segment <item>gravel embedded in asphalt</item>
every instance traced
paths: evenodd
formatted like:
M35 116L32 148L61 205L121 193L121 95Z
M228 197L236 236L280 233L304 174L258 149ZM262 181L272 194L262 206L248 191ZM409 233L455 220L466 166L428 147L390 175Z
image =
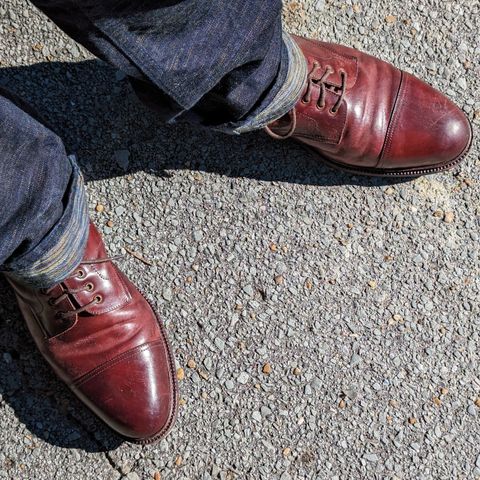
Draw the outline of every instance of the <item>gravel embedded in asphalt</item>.
M405 479L480 478L480 378L478 373L480 184L478 138L480 119L480 5L478 0L357 0L301 0L284 2L286 28L293 33L344 43L390 61L436 86L461 106L472 121L477 138L465 163L458 171L402 182L366 179L332 171L295 144L272 141L261 132L233 138L183 125L164 126L137 101L123 75L99 61L73 42L25 0L4 0L0 6L0 83L32 103L60 133L69 151L76 152L87 182L92 217L103 232L110 253L127 255L120 265L155 305L165 322L182 372L180 415L171 436L156 445L140 447L121 442L66 390L37 353L2 278L0 289L0 479L218 479L376 478Z

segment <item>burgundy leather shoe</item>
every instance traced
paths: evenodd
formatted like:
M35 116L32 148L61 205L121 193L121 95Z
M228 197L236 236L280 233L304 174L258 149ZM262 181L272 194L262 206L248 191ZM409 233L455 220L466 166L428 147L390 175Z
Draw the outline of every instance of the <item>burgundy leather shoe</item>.
M20 308L38 348L57 374L85 404L113 429L133 442L150 443L166 435L174 423L177 409L177 387L174 361L162 324L147 301L134 286L107 256L101 237L95 227L91 223L87 246L82 262L73 274L63 282L47 290L37 290L16 281L11 276L7 277L14 289Z
M306 57L309 73L303 94L293 111L265 128L270 135L278 139L292 138L313 149L329 165L354 173L384 176L416 176L444 171L460 163L468 151L472 137L472 130L468 120L461 110L443 95L425 83L385 62L350 48L323 42L294 37Z

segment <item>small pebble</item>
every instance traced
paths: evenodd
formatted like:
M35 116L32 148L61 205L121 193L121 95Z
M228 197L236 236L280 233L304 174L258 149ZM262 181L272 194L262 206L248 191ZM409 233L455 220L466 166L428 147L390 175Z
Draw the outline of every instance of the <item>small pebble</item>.
M378 462L379 459L377 455L372 453L368 453L363 456L363 458L366 460L373 463Z
M256 421L260 423L262 421L262 417L260 412L258 411L254 411L252 414L252 418Z
M291 448L287 447L285 448L284 448L282 452L283 456L288 457L291 453Z
M446 211L444 215L444 222L448 224L453 223L453 222L455 218L454 213L450 211Z
M246 384L247 383L249 379L249 375L245 372L243 372L237 377L237 381L242 384Z
M115 209L115 214L119 216L123 215L125 212L126 211L124 207L120 206L117 206Z
M167 301L171 301L173 298L173 293L171 289L169 288L165 288L163 292L163 298Z

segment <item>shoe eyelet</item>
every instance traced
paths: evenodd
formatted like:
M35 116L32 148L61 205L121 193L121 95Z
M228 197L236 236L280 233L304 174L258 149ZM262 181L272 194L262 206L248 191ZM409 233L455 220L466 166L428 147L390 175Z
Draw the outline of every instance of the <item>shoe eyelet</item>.
M102 302L103 301L103 297L100 295L96 295L94 298L95 302L98 304Z
M54 300L51 298L49 298L47 302L49 306L52 306L53 308L54 304Z
M86 276L85 272L81 269L79 269L76 273L75 277L76 275L79 278L84 278Z
M94 287L93 283L88 283L85 285L85 289L88 291L92 291L94 288Z
M336 110L332 108L328 110L330 111L329 112L332 116L336 116L336 115L338 111L339 110Z

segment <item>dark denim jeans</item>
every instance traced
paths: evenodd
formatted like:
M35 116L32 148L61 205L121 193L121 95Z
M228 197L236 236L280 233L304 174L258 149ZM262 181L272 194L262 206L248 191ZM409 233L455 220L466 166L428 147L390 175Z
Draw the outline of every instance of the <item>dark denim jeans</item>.
M14 271L15 275L39 286L46 286L67 275L77 266L82 257L87 235L88 215L82 179L73 157L67 157L63 144L60 138L44 125L40 121L27 105L0 88L0 264L3 270Z
M305 61L296 44L281 29L281 0L142 0L31 0L68 34L95 54L126 73L139 97L157 111L164 121L173 121L179 118L230 133L239 133L260 128L289 111L298 99L306 77ZM88 221L85 197L81 176L72 156L67 157L61 141L53 132L40 122L29 108L5 92L0 93L0 269L9 271L33 285L49 286L65 278L79 264L85 244Z

